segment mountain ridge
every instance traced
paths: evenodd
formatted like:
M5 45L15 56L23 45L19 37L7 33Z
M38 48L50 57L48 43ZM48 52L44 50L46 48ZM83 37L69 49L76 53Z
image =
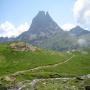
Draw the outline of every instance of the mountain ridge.
M30 42L34 43L37 42L37 38L39 40L40 39L46 39L50 37L54 34L58 32L62 32L63 31L51 17L47 11L46 13L43 11L39 11L37 15L33 18L32 23L29 29L27 29L29 30L21 34L18 38L20 40L24 39L22 40ZM41 42L43 40L39 41Z
M72 28L69 32L74 35L78 36L88 34L89 33L90 35L90 31L86 30L81 27L77 25L76 27Z
M14 39L12 40L18 40L30 43L33 45L44 48L56 50L63 50L74 49L86 47L90 47L90 39L89 41L90 35L90 31L88 31L84 29L79 26L77 26L73 28L69 31L65 31L60 27L58 25L52 18L49 14L48 12L40 11L39 11L37 15L33 18L30 28L29 27L28 31L23 32L23 33ZM2 42L4 42L5 41L3 38ZM9 40L11 39L7 40L6 41L11 41Z

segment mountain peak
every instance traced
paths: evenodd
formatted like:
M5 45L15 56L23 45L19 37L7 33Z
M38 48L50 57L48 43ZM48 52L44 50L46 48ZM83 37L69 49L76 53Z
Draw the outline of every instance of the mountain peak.
M37 15L35 16L37 17L41 17L45 18L46 17L51 18L51 15L50 17L48 10L47 12L43 11L39 11Z
M78 25L75 27L74 28L81 30L79 29L85 30L83 28Z
M78 36L90 33L89 31L84 29L81 27L77 25L77 26L71 29L70 32L72 34Z
M49 30L50 31L51 30L55 30L53 29L57 30L60 30L59 26L55 23L57 22L54 22L54 21L49 14L47 10L47 12L43 11L39 11L37 15L36 15L32 21L32 23L30 29L29 29L31 33L35 33L39 32L37 33L45 32ZM57 28L58 29L56 29L56 28Z
M49 14L48 12L43 11L39 11L37 15L36 15L32 21L31 26L27 32L22 33L19 37L21 39L27 40L26 39L29 41L31 40L35 41L35 39L38 39L40 41L43 37L43 39L48 38L58 32L61 32L62 30L52 18Z
M40 15L45 16L45 12L43 11L39 11L37 15Z
M46 16L50 16L48 10L46 13Z

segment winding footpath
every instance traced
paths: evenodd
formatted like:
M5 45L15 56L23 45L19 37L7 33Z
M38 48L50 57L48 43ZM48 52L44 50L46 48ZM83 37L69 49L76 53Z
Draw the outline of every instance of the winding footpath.
M38 81L51 80L73 80L77 78L75 77L67 78L69 77L65 78L53 78L43 79L45 78L39 79L35 79L31 81L32 80L26 80L18 83L18 87L20 88L14 90L21 90L26 87L28 87L30 88L26 90L34 90L35 88L36 83L40 82ZM13 74L10 75L13 76L14 76L26 73L27 72L28 72L41 69L44 68L52 67L56 67L56 66L64 64L70 61L75 55L72 55L71 57L62 62L50 65L40 66L36 67L32 69L21 71L19 71ZM87 75L81 76L79 76L83 79L90 78L90 74ZM24 82L24 83L23 84L23 82Z
M25 83L22 83L26 81L23 81L18 83L19 87L19 88L15 90L22 90L22 88L24 88L28 86L30 86L30 90L34 90L35 86L38 81L47 80L57 80L58 79L59 80L66 79L64 80L71 79L73 78L50 78L46 79L35 79L31 81L27 80L29 81ZM19 71L15 73L10 75L11 76L15 76L26 73L27 72L28 72L41 69L44 68L53 67L57 67L55 66L61 65L65 63L66 63L72 59L75 55L72 55L72 56L65 60L65 61L58 63L50 65L40 66L27 70ZM11 77L7 76L5 77L9 77L9 78Z
M75 77L71 78L55 78L41 79L35 79L30 82L30 81L27 83L22 84L24 83L22 82L19 83L22 85L20 85L18 90L22 90L22 88L24 88L28 86L30 86L29 90L30 88L30 90L34 90L36 83L40 81L47 80L66 80L75 79ZM61 65L65 63L66 63L72 59L75 55L72 56L63 62L57 63L52 65L40 66L32 69L21 71L19 71L11 75L17 75L22 74L27 72L36 70L44 68L53 67L57 67L55 66ZM24 80L24 82L25 82L25 81ZM18 83L18 85L19 85L19 84Z
M32 69L21 71L16 72L16 73L10 75L14 76L25 73L31 71L38 70L43 68L54 67L55 67L62 64L66 63L72 59L75 55L72 56L64 61L65 62L62 62L50 65L40 66L36 67Z

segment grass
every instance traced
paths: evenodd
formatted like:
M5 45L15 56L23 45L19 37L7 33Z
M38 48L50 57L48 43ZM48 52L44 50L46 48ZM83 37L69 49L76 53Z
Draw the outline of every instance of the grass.
M28 69L36 67L45 65L52 64L64 61L66 58L70 56L70 55L63 53L56 52L44 50L41 49L34 52L30 51L23 51L25 52L17 51L13 51L13 50L9 48L9 43L4 43L6 44L0 44L0 76L6 75L9 74L22 70L28 70Z
M37 67L41 66L45 66L49 65L51 67L43 67L39 69L26 72L25 73L14 76L15 77L17 82L23 81L26 80L32 80L36 78L49 78L66 77L76 77L82 75L89 74L90 72L90 49L85 49L83 53L83 51L71 51L70 53L62 52L50 51L43 49L39 49L33 52L31 51L15 51L9 47L11 43L1 43L0 46L0 77L3 77L7 75L12 76L13 73L20 71L27 70ZM82 82L80 81L76 83L76 81L67 81L64 85L64 81L61 80L57 81L58 80L53 81L49 80L50 81L40 81L40 82L36 84L35 90L64 90L62 89L66 86L71 88L69 89L72 90L73 87L72 86L74 85L75 90L77 90L77 88L82 87L77 85L81 85ZM67 59L73 56L73 55L75 56L68 61L68 62L58 65L54 67L51 65L55 65L54 64L66 61ZM9 81L0 80L4 87L9 85L9 83L13 83ZM86 80L83 85L86 85L90 83L90 80ZM46 86L43 86L43 83L46 83ZM61 86L63 87L58 87Z
M69 62L59 65L55 67L41 68L43 69L38 70L38 72L43 72L41 71L46 72L51 72L56 73L54 72L58 73L63 76L73 76L84 75L90 73L90 53L84 55L84 54L78 52L76 53L75 51L74 56L75 57L71 58L71 60Z
M87 54L84 54L80 51L79 53L78 51L72 52L74 56L70 61L63 64L59 65L55 67L50 66L52 67L43 68L36 70L25 73L20 75L16 76L17 80L25 80L37 78L50 78L65 77L77 77L83 75L89 74L90 72L90 51L88 50Z

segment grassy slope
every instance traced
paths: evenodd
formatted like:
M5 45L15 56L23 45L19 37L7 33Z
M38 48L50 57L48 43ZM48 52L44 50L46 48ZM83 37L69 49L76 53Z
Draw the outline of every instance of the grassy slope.
M55 67L44 68L38 71L39 72L43 71L44 72L49 72L58 73L62 76L75 76L82 75L90 73L90 52L87 53L89 54L85 54L78 52L74 52L73 54L75 55L70 61L61 65L59 65Z
M4 43L0 44L0 76L2 76L8 74L13 73L17 71L24 70L32 68L39 66L47 65L48 64L52 64L64 61L66 58L70 56L70 55L63 53L53 52L45 50L38 50L34 52L28 51L27 53L26 51L22 52L18 51L14 51L9 48L9 43Z
M57 74L57 73L62 76L71 76L69 75L74 76L81 75L90 73L90 53L89 49L87 54L86 54L79 52L74 52L71 54L55 52L52 51L42 50L41 49L34 52L29 51L27 52L14 51L9 48L9 43L2 43L4 44L0 44L0 76L7 75L5 74L9 74L22 70L26 70L40 66L47 65L49 65L65 61L67 59L72 56L73 53L74 56L70 61L65 63L61 65L59 65L55 67L50 67L44 68L37 70L36 70L31 73L29 73L29 72L24 75L28 76L31 75L31 74L35 76L35 75L37 76L41 75L41 76L45 75L52 74L52 73Z
M30 77L35 78L35 77L39 78L43 78L56 77L69 77L76 76L76 77L80 75L82 75L89 74L90 72L90 52L88 49L88 53L84 54L86 53L80 52L73 52L74 56L75 55L73 58L72 57L70 61L63 64L59 65L55 67L51 67L53 66L49 67L40 69L30 72L28 72L22 75L17 76L17 78L22 80L23 79L30 79Z
M27 52L14 51L9 48L9 44L11 43L2 43L4 44L0 44L0 76L11 74L21 70L25 70L36 67L45 65L49 65L61 62L63 62L69 58L73 55L75 55L70 61L65 63L61 65L59 65L55 67L42 68L42 69L32 71L16 76L16 79L17 83L19 79L19 81L26 80L36 78L47 78L52 77L69 76L76 76L90 73L90 51L88 48L86 55L85 53L77 52L72 52L72 54L68 54L64 52L60 53L61 52L56 52L44 50L41 50L41 49L34 52L29 51ZM47 83L48 87L47 85L47 90L54 90L54 88L61 88L59 89L62 90L64 89L60 89L64 87L59 87L60 85L67 86L68 86L71 85L71 89L74 84L75 86L76 84L76 89L78 84L79 83L73 82L75 81L66 82L66 84L62 84L65 82L61 81L44 81L43 83ZM42 90L42 89L44 90L45 88L46 87L41 84L42 82L39 82L36 87L37 89L38 90ZM90 82L90 80L88 81L87 79L86 83ZM5 81L4 83L9 83ZM78 82L81 83L83 82ZM71 84L73 84L73 85L72 85Z

